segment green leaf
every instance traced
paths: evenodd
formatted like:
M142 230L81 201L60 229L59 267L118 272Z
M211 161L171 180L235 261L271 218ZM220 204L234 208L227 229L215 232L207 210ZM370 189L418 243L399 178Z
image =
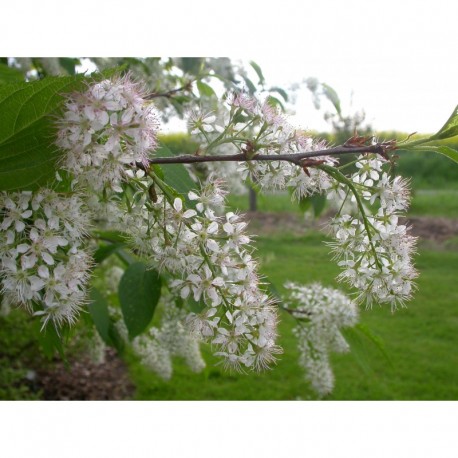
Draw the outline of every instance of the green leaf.
M124 247L126 245L123 243L114 243L112 244L106 244L100 245L93 255L93 258L96 263L100 263L110 256L115 253L120 249Z
M201 81L197 81L197 87L202 98L203 97L207 97L216 96L216 94L212 87L205 83Z
M389 363L392 367L392 362L390 357L386 350L385 344L381 337L372 331L372 330L362 323L358 323L354 328L359 332L366 338L376 347L387 363Z
M325 83L322 83L323 93L330 102L332 103L336 110L339 115L341 115L341 109L340 100L336 91L330 86Z
M24 76L22 72L18 69L9 66L2 63L0 63L0 84L3 84L19 82L24 81Z
M342 328L340 331L350 347L351 353L356 363L358 364L365 374L369 374L371 372L371 368L365 345L361 335L357 331L355 328Z
M304 212L312 208L313 208L315 218L318 217L323 211L325 209L327 200L325 195L321 194L315 194L311 196L302 197L299 201L299 208Z
M149 66L142 60L137 58L123 58L123 60L125 64L127 69L131 67L140 67L145 74L149 76L151 75L151 70Z
M271 95L269 95L267 99L269 104L272 106L278 106L283 111L285 111L285 108L282 102L277 98Z
M288 102L288 96L287 92L283 89L279 87L273 87L268 90L271 92L277 92L282 97L285 102Z
M251 95L255 94L256 90L256 87L251 80L247 77L242 75L243 80L244 80L246 85L247 85L248 90Z
M263 85L265 81L265 80L264 76L260 67L256 62L252 61L250 61L250 64L255 71L259 79L259 83L257 84Z
M108 303L104 296L96 288L92 288L90 296L91 302L88 307L91 318L98 332L105 343L117 349L121 353L124 347L124 343L115 326L112 319L109 314L108 307Z
M442 128L434 135L429 139L444 139L452 137L458 135L458 106L456 106L453 112Z
M59 63L61 67L65 69L69 75L75 75L76 73L76 66L80 64L80 60L77 58L59 58Z
M382 339L365 325L361 323L359 323L351 328L342 328L341 333L350 346L352 355L360 367L367 373L372 371L367 350L367 341L369 341L378 351L384 360L392 367L392 363L386 350Z
M450 147L443 145L439 146L419 146L411 148L408 150L415 152L435 152L443 155L447 157L457 163L458 163L458 151Z
M129 266L126 270L119 284L119 298L124 319L130 338L133 338L143 332L148 326L152 319L161 294L161 279L158 272L154 270L147 270L145 263L137 262Z
M313 205L309 196L306 197L302 197L299 201L298 203L301 211L305 212Z
M138 260L138 259L129 252L128 252L123 249L119 249L115 252L118 257L127 267L139 261Z
M457 163L458 163L458 151L454 149L447 146L439 146L434 149L434 150L441 154L446 156Z
M90 295L91 301L88 306L88 310L98 332L106 344L111 345L111 341L109 332L111 324L110 316L108 310L108 304L104 296L96 288L92 288Z
M88 78L82 75L63 77L47 77L41 80L0 86L0 190L33 189L55 179L55 164L62 153L55 145L55 121L54 116L63 103L65 93L85 89L85 83L103 77L110 77L117 69L110 69L105 72Z
M161 167L164 176L163 181L174 189L186 198L189 191L196 188L196 183L191 178L185 167L181 164L168 164ZM174 157L175 155L166 146L161 146L156 152L156 157Z
M122 243L126 241L126 237L122 232L118 231L112 231L94 230L93 232L96 237L104 240L113 243L117 242Z
M38 337L41 348L46 357L50 359L54 357L57 350L57 352L64 362L66 364L68 364L64 351L63 341L64 337L68 332L68 328L64 326L58 331L54 325L50 322L44 329L39 331Z
M208 307L207 306L203 300L203 299L198 300L200 301L195 301L193 297L191 296L186 299L186 302L190 311L194 313L199 314L204 310Z
M314 214L317 218L323 211L325 209L327 200L326 195L322 194L317 194L310 196L310 199L314 210Z
M0 87L0 190L11 190L25 188L32 188L54 177L54 165L60 153L54 143L55 134L51 114L59 107L63 100L62 93L82 87L84 76L77 77L49 77L39 81L5 85Z
M205 59L200 57L184 57L176 60L176 65L183 70L184 73L192 74L197 75L201 70L204 64Z
M281 303L283 299L282 300L282 296L276 287L270 280L268 277L263 277L263 284L265 287L264 289L266 293L273 297L278 303Z

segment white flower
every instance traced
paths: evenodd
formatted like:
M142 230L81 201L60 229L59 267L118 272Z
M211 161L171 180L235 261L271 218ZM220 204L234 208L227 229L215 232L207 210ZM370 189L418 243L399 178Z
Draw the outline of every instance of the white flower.
M202 114L196 111L191 111L189 115L188 124L191 134L197 134L201 132L210 133L220 129L216 126L214 124L216 120L216 116L210 113Z
M66 110L58 123L59 127L57 145L67 153L62 163L62 167L75 175L79 183L98 192L108 187L117 192L122 192L121 184L127 177L126 172L137 162L147 165L149 155L157 146L158 117L152 106L143 99L142 91L138 84L134 83L127 76L94 84L83 93L70 95L66 104Z
M198 274L192 274L188 275L187 280L190 284L190 287L193 292L194 298L195 301L199 301L202 295L206 299L210 299L211 305L212 307L219 305L223 300L218 288L226 286L224 280L220 277L214 277L209 267L205 265L202 272Z
M324 287L317 283L309 285L300 285L293 283L288 283L284 286L288 291L288 295L285 301L286 305L293 315L300 321L300 325L294 328L293 332L298 339L298 348L300 352L299 362L306 371L305 375L311 384L313 389L321 396L328 394L333 390L334 378L329 360L330 351L341 352L349 351L349 347L339 329L345 327L354 326L358 320L358 311L355 303L338 290Z
M335 241L331 243L335 257L343 270L338 279L343 280L359 290L358 301L363 302L369 307L374 303L389 303L393 311L398 305L403 306L406 300L410 299L414 287L413 280L418 276L411 259L415 249L415 238L409 235L407 227L399 223L400 211L407 209L409 202L408 182L399 177L392 179L381 169L382 163L374 154L360 157L357 164L359 169L351 178L358 187L362 187L360 193L372 206L364 208L368 224L365 224L361 214L356 217L344 214L333 219L330 225Z
M80 247L89 219L88 212L79 196L64 197L48 189L40 189L34 192L4 193L0 195L0 219L4 216L3 223L18 209L27 215L22 230L15 233L10 229L11 223L0 225L0 236L5 237L5 246L0 251L0 289L10 305L20 305L42 317L44 325L50 320L60 327L64 322L73 323L78 312L86 300L86 285L91 265L89 255Z
M195 210L189 209L183 212L183 203L181 199L179 198L175 198L173 206L176 212L174 216L175 217L177 221L181 221L183 219L188 219L193 217L197 214Z

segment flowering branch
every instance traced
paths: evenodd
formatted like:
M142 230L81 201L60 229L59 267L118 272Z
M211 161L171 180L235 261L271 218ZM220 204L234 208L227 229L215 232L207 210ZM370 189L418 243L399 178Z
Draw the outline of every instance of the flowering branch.
M184 155L173 157L156 157L148 160L150 164L179 164L209 162L227 162L250 161L287 161L295 164L301 166L304 159L333 155L338 155L364 153L374 153L379 154L385 157L388 151L396 149L395 142L389 141L367 146L347 146L343 145L332 148L325 149L302 153L288 154L260 154L250 155L246 152L230 155L214 155L210 156L188 155Z

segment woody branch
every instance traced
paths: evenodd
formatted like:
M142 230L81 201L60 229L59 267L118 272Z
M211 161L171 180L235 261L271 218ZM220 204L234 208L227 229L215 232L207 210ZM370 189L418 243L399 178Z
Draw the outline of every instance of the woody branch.
M172 157L156 157L149 160L149 164L183 164L207 162L228 162L251 161L287 161L300 166L304 165L304 161L308 159L332 155L360 154L365 153L376 153L381 155L386 158L387 152L396 149L396 145L395 141L389 141L367 146L353 146L345 144L340 146L305 153L283 154L256 154L246 152L230 155L184 155Z

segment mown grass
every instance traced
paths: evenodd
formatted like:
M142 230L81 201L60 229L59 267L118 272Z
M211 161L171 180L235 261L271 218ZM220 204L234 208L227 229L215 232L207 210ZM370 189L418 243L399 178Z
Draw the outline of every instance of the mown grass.
M359 354L359 365L352 354L334 355L332 359L336 380L335 390L329 399L350 399L354 400L373 399L458 399L458 308L458 291L454 287L458 262L458 251L421 248L417 261L417 266L421 273L415 298L407 307L392 314L387 307L361 311L361 321L383 339L390 362L381 357L380 351L368 341ZM165 383L136 363L131 362L130 366L133 379L137 387L136 399L205 399L275 400L314 399L315 396L304 379L302 370L297 363L297 352L292 331L294 320L289 316L282 315L280 327L280 343L285 351L278 364L272 371L259 375L228 374L217 365L208 348L203 349L208 366L202 374L193 374L178 361L173 379ZM338 267L329 260L328 249L322 242L322 234L310 233L306 237L284 234L267 238L260 237L257 241L258 255L262 262L262 272L281 290L284 282L288 280L304 283L318 281L337 286L334 279L338 272Z
M413 192L411 206L409 214L413 216L438 216L450 218L458 218L458 189L428 190L421 189Z
M458 265L458 239L441 246L421 245L416 262L420 274L417 293L408 307L392 314L388 307L361 311L361 322L382 338L391 363L386 361L376 347L367 340L356 354L332 355L332 362L336 379L335 391L327 399L344 400L395 399L400 400L419 399L458 400L458 291L455 285ZM128 361L132 379L136 387L135 399L176 400L274 400L317 399L306 381L302 368L297 364L298 355L295 338L291 332L296 322L288 315L282 314L279 328L281 345L284 349L277 366L271 371L261 374L231 374L224 371L213 356L208 346L202 347L207 366L201 374L194 374L179 359L175 362L173 379L168 382L163 381L130 357ZM331 286L339 286L334 279L340 270L331 260L321 234L313 232L302 235L283 233L279 230L278 234L258 237L256 241L257 253L262 265L261 270L281 292L284 281L289 280L304 283L319 281ZM22 385L25 366L20 364L22 348L30 345L17 337L28 334L2 325L0 336L3 350L0 356L0 399L32 399L38 396ZM419 190L414 193L410 214L458 218L458 190ZM260 211L302 213L286 194L280 195L260 195L258 201ZM247 210L248 196L229 196L229 203L233 209ZM10 368L10 361L18 358L18 367Z
M450 243L441 247L421 246L416 262L419 271L418 290L406 309L401 309L392 314L389 308L375 308L371 310L361 310L361 321L383 340L389 362L381 355L380 350L367 340L350 354L333 354L332 360L336 381L334 392L326 399L343 400L426 400L458 400L458 290L454 287L458 263L457 244ZM249 400L274 400L317 399L304 378L304 374L297 362L296 340L292 333L295 321L285 313L281 317L279 342L285 350L274 370L261 374L228 374L218 365L209 348L204 346L204 355L208 366L202 374L193 374L178 360L175 364L175 372L171 381L164 382L134 361L130 365L132 376L137 388L136 399ZM311 232L304 236L280 233L276 235L256 238L257 254L261 261L262 270L280 291L287 280L303 283L318 281L331 286L340 287L334 280L340 269L330 259L329 250L323 243L323 234ZM458 218L458 190L452 189L418 190L414 192L409 215L439 217ZM260 194L258 198L258 210L262 212L290 212L298 214L303 213L287 194ZM228 200L230 208L246 211L248 207L248 197L231 195Z
M408 214L412 216L438 216L452 218L458 218L458 189L449 189L429 190L419 189L413 191L412 196L411 205ZM257 199L258 207L258 211L265 212L290 212L299 214L303 213L298 204L291 201L290 196L286 193L278 193L276 194L259 194ZM246 212L248 209L248 195L230 195L228 198L228 203L231 208Z

